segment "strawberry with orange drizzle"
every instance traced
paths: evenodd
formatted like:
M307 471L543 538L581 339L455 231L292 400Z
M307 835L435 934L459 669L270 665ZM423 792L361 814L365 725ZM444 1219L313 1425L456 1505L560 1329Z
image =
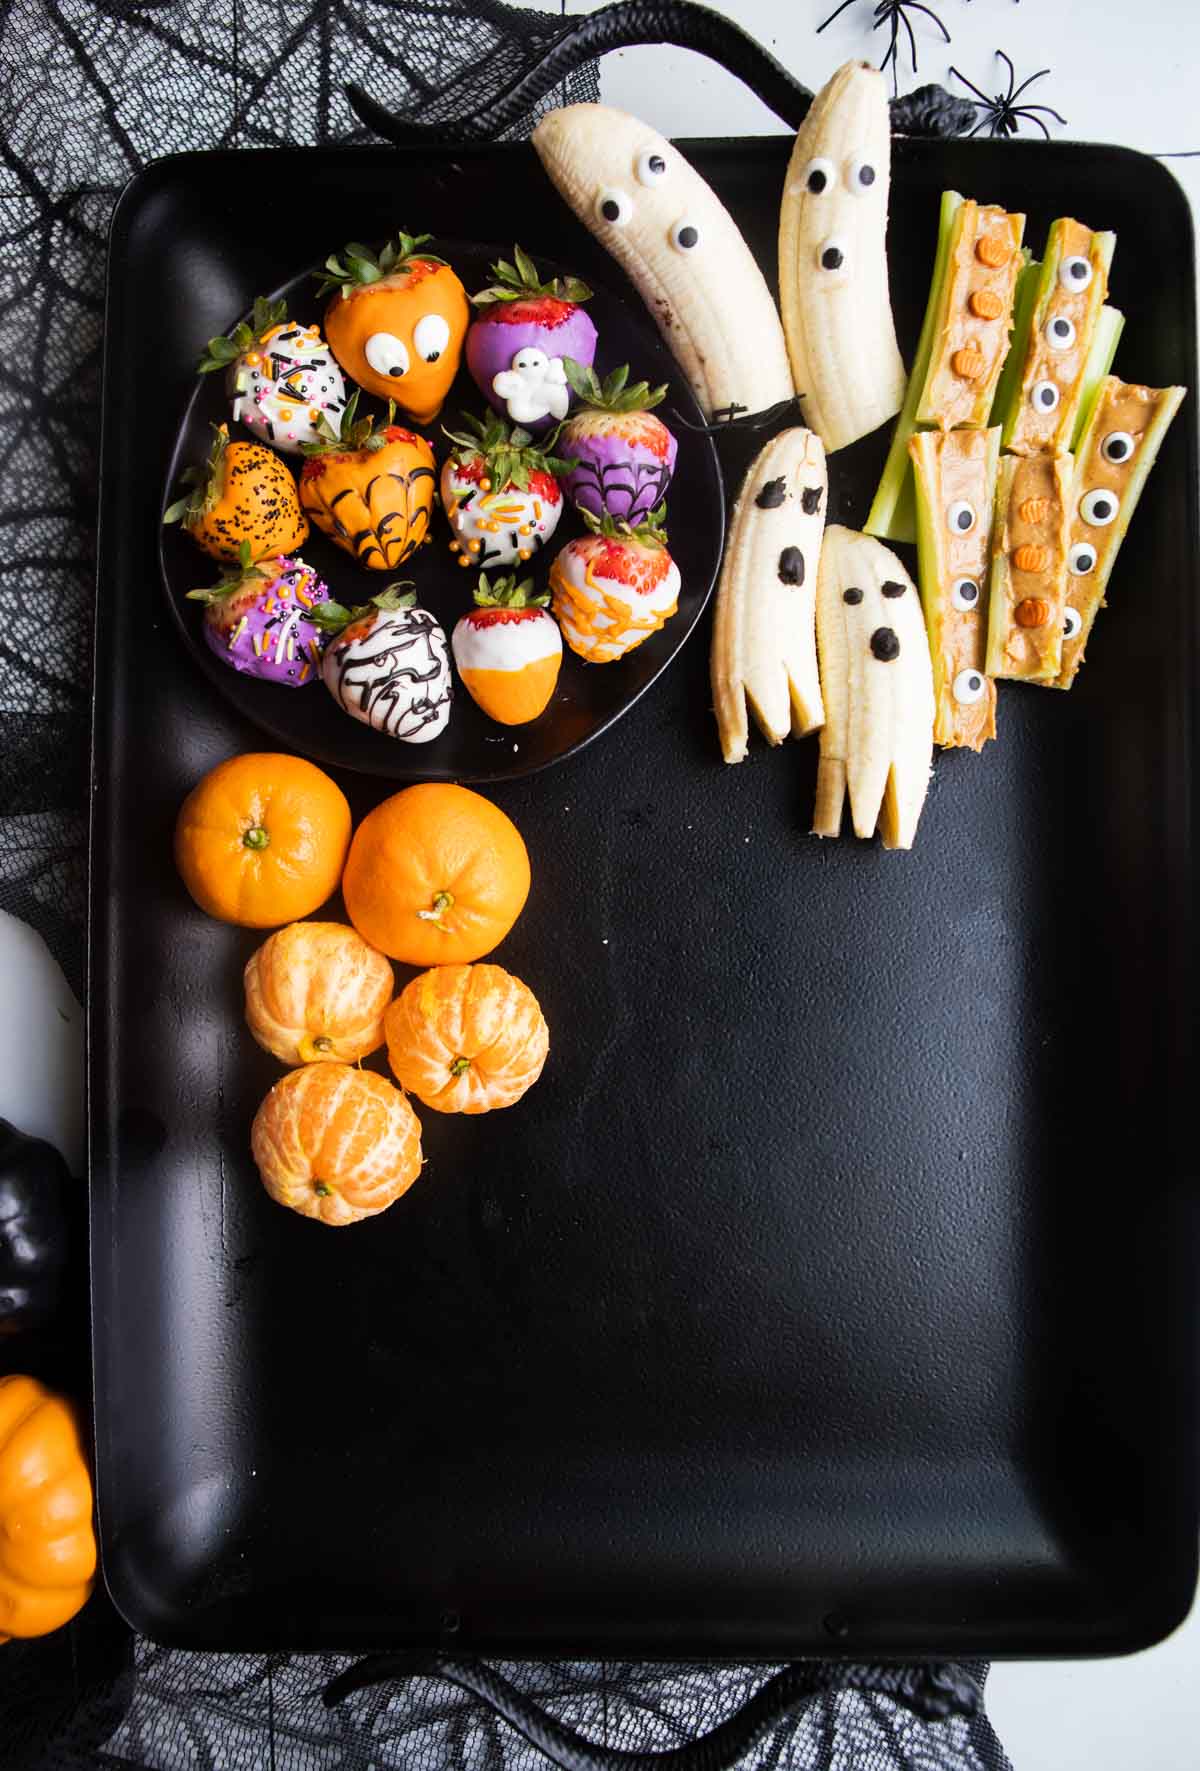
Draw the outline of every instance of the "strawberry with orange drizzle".
M569 471L574 461L561 460L534 443L530 433L489 412L482 420L463 414L464 430L444 432L455 448L441 470L441 497L454 537L450 544L461 565L488 568L528 561L553 535L562 512L563 496L556 475Z
M527 723L541 715L553 695L562 659L562 640L558 627L546 608L550 593L533 594L533 579L517 582L515 575L498 578L492 584L482 572L473 595L477 606L459 619L452 636L453 657L464 685L481 709L497 722L508 726Z
M553 612L571 649L588 662L605 663L619 659L657 631L676 613L681 580L679 570L666 548L665 505L661 505L635 527L607 516L599 518L586 511L582 512L591 534L568 543L556 558L550 573Z
M663 501L672 478L678 447L675 436L650 410L666 396L666 384L653 389L644 381L630 385L628 364L613 370L602 382L592 368L569 359L564 363L567 379L580 401L560 432L559 446L577 462L564 481L563 490L581 509L635 524L645 519Z

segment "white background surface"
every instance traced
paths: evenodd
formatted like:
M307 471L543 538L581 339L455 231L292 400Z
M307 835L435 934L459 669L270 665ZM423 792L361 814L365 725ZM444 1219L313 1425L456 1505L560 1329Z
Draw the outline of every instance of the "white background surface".
M931 0L953 36L947 47L929 21L914 13L920 74L901 63L901 89L932 79L945 83L952 62L986 92L999 89L995 48L1004 47L1015 61L1019 80L1042 66L1054 71L1027 96L1055 106L1069 121L1055 136L1117 142L1151 152L1200 148L1200 9L1194 0L1022 0ZM1200 1764L1200 1610L1166 1645L1121 1661L997 1664L988 1685L989 1711L1017 1771L1195 1771ZM77 1165L82 1089L79 1012L62 981L45 982L53 963L30 932L0 913L0 995L10 1036L0 1047L0 1113L57 1140ZM602 97L646 117L669 135L771 133L784 127L744 87L721 69L687 52L660 48L622 51L602 63ZM814 34L834 0L744 0L720 7L751 32L808 85L818 86L848 57L881 58L887 33L869 33L873 0L857 0L823 36ZM1199 159L1170 162L1196 206L1200 201ZM569 0L569 13L596 10L589 0Z
M1194 0L929 0L953 38L946 46L931 21L913 12L919 71L914 77L905 52L900 66L900 90L933 80L964 92L948 75L952 63L987 94L1003 90L1008 80L994 50L1003 47L1015 64L1018 82L1042 67L1053 70L1027 93L1027 101L1050 104L1068 120L1065 127L1046 119L1054 137L1116 143L1154 153L1200 149L1200 2ZM1143 1654L1116 1661L996 1664L988 1681L988 1710L1016 1771L1196 1771L1200 1764L1200 1608L1170 1641ZM602 99L643 116L668 135L763 134L785 128L741 83L715 64L686 51L663 47L615 52L601 62ZM837 0L708 0L754 35L804 83L816 89L848 58L881 60L887 46L887 29L870 33L873 0L856 0L822 35L815 31ZM1194 212L1200 205L1199 157L1167 162L1191 197ZM602 0L566 0L568 15L597 10Z

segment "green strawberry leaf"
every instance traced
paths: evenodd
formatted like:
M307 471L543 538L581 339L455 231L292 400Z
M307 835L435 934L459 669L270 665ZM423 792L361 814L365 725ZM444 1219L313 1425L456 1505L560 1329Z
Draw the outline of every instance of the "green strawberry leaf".
M478 583L473 592L475 603L481 607L499 607L517 609L547 606L550 600L549 590L534 595L534 578L528 577L518 582L515 574L501 576L490 582L486 574L481 572Z
M667 547L668 537L665 527L666 505L664 500L636 525L616 519L606 512L600 517L581 506L576 506L587 528L593 533L611 539L632 539L651 549L658 549Z
M319 299L337 293L346 298L354 289L369 287L392 273L405 269L412 260L441 265L448 261L422 249L432 237L429 233L413 236L400 231L394 240L386 242L377 255L362 242L350 241L342 250L342 259L333 253L326 260L323 272L314 273L318 284L316 293Z
M273 300L260 296L255 298L250 321L239 321L228 334L210 339L197 367L197 373L206 374L225 368L260 341L264 334L287 320L287 308L285 299Z
M470 298L475 305L484 306L494 303L549 297L578 304L591 299L592 291L582 280L572 277L555 277L545 282L540 281L535 261L516 243L514 249L514 262L499 258L490 268L494 282Z

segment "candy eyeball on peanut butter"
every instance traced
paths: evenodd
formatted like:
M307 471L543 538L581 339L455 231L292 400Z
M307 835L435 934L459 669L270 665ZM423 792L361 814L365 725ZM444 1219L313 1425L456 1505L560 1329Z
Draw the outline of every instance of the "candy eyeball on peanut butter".
M260 440L286 453L296 453L319 439L321 418L328 420L336 431L346 400L345 380L318 327L288 321L284 303L257 300L250 321L240 323L230 334L212 339L199 366L202 374L224 369L234 418Z

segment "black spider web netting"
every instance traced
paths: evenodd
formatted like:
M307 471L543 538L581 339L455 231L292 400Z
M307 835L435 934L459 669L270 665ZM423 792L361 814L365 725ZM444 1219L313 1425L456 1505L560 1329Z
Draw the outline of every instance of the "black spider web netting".
M106 228L115 194L149 160L184 149L365 140L343 94L346 73L395 108L416 107L431 122L486 103L536 59L564 28L558 15L512 10L491 0L238 0L230 9L201 0L2 0L0 17L0 730L0 905L39 928L82 995L90 656ZM76 1766L153 1767L157 1771L334 1771L531 1768L546 1761L480 1703L433 1679L381 1686L327 1712L319 1692L349 1662L334 1657L190 1654L132 1639L100 1595L71 1626L46 1640L0 1648L0 1760L8 1771L72 1771ZM770 1667L582 1663L505 1665L507 1677L560 1720L606 1746L654 1752L692 1741L736 1710L769 1677ZM924 1723L886 1697L843 1690L820 1698L770 1731L742 1761L763 1771L1007 1771L1007 1762L985 1719ZM546 104L598 97L596 70L575 74Z

